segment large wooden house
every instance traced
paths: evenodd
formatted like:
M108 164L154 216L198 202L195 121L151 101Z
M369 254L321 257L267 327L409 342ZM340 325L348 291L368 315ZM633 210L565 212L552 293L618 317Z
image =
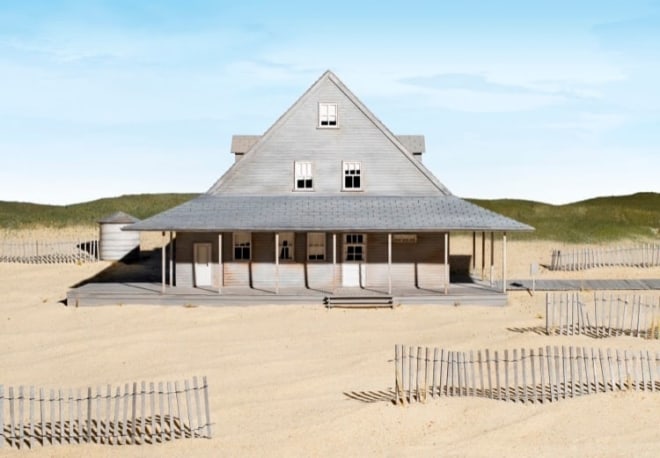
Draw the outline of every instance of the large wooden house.
M171 271L167 283L177 288L197 288L216 291L220 294L239 288L280 293L285 290L314 290L330 294L362 289L391 294L396 289L447 291L449 284L449 234L457 231L490 234L533 230L529 226L474 205L453 195L422 163L425 143L422 135L394 135L332 72L327 71L262 135L237 135L231 140L235 163L206 193L186 203L129 226L127 230L168 232L175 242L170 258Z

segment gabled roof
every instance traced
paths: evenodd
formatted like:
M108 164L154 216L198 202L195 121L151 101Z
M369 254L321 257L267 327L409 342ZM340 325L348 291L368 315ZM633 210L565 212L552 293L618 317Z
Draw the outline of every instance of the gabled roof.
M332 82L365 116L410 162L442 195L451 195L450 191L418 160L414 156L407 148L340 80L335 74L328 69L304 94L283 114L273 124L244 154L246 157L256 150L270 138L277 130L281 128L289 117L317 87L328 81ZM242 168L249 167L249 161L242 160L233 164L208 190L207 194L217 194L221 192L224 184L230 180L233 175L241 173Z
M531 227L473 204L454 196L404 197L392 196L216 196L206 194L131 226L126 230L149 231L194 231L198 232L239 231L369 231L373 232L434 231L532 231Z

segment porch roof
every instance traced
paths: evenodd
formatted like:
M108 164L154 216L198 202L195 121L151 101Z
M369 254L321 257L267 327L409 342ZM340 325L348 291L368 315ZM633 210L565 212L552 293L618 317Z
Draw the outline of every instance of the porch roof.
M363 231L372 232L443 231L532 231L532 227L478 206L452 195L408 197L396 196L367 196L355 194L348 194L337 196L312 196L302 195L280 196L224 196L204 194L190 201L146 219L125 227L124 230L143 231L180 231L203 232L234 231Z

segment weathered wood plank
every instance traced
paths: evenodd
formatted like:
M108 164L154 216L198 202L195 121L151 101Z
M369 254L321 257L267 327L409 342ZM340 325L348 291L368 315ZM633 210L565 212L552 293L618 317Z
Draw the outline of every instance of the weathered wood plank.
M212 437L212 427L210 413L210 408L208 392L208 388L207 377L203 375L204 402L205 404L205 410L207 429L207 436L210 440Z
M401 384L401 346L397 344L395 347L395 404L401 404L402 402L401 397L402 399L401 393L402 389Z

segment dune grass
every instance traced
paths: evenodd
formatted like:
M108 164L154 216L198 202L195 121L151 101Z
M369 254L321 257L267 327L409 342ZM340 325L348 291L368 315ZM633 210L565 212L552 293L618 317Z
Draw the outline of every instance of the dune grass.
M660 193L638 193L633 195L621 196L601 197L559 206L525 200L489 200L467 199L476 204L533 226L537 229L532 233L511 235L516 239L536 239L553 240L576 243L595 243L622 240L639 240L660 239L658 232L660 228Z
M476 204L535 227L536 231L531 233L511 234L511 238L517 240L541 239L577 243L595 243L622 240L660 240L660 193L638 193L624 196L601 197L559 206L524 200L491 200L467 199ZM100 218L116 211L123 211L138 218L143 219L194 198L198 194L140 194L101 199L73 205L59 206L0 201L0 229L25 229L39 227L65 227L74 225L93 226Z
M26 229L38 227L53 227L58 228L76 225L85 226L91 226L96 225L99 219L117 211L122 211L138 218L143 219L180 204L197 196L199 194L140 194L138 195L124 195L119 197L107 198L67 206L47 205L19 202L10 202L0 201L0 228L11 229Z

